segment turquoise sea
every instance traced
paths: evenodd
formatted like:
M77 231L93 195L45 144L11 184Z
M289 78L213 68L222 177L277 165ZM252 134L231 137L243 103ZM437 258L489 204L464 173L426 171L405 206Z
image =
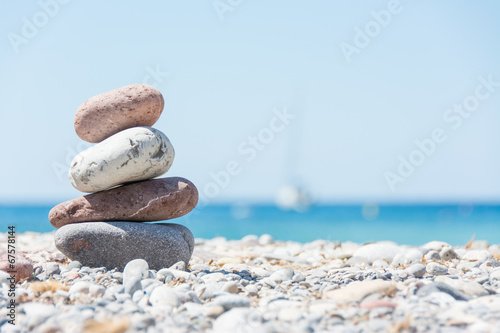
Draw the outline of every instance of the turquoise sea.
M491 244L500 244L500 205L383 205L379 206L343 205L315 205L304 212L286 211L272 205L226 205L201 206L187 216L170 221L182 224L190 228L196 238L210 238L221 236L231 239L239 239L248 234L260 235L269 232L275 239L305 242L321 239L364 243L383 240L390 240L401 244L418 245L434 240L446 241L454 245L464 245L475 235L476 239L488 240ZM55 230L48 221L47 216L53 205L42 206L24 205L0 205L0 232L6 232L9 225L15 225L18 232L30 231L47 232Z

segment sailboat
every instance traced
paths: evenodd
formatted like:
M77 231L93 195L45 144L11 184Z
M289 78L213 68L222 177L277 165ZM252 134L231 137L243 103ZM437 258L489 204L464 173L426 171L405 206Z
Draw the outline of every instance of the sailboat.
M295 123L291 124L287 131L288 136L287 145L287 151L285 157L285 169L284 173L286 178L286 184L281 187L277 192L275 198L275 202L278 207L284 210L293 210L299 212L304 212L311 206L311 197L305 186L298 184L303 184L301 177L297 171L299 162L300 154L299 148L302 137L303 112L296 111L296 116ZM298 110L304 108L296 108Z
M306 190L301 187L293 185L285 185L278 190L277 194L275 199L277 206L284 210L294 210L298 212L305 212L310 207L311 203L311 198L309 194Z

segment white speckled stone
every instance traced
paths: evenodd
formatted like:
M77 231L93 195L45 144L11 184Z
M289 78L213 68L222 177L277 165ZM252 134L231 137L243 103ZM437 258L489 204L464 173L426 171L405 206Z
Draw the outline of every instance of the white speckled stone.
M148 127L136 127L125 130L114 135L94 146L78 154L72 161L69 173L69 180L76 189L83 192L95 192L102 191L117 185L129 182L144 180L160 176L168 171L173 162L175 154L174 149L166 135L156 129Z

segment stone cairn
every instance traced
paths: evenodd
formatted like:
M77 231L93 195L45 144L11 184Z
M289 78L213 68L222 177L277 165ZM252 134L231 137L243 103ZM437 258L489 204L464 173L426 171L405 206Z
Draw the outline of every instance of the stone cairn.
M198 190L188 179L177 177L151 179L166 174L174 160L174 148L165 134L151 127L159 118L164 106L164 99L159 91L147 85L137 84L123 87L93 97L84 102L76 112L74 125L77 135L85 141L97 144L78 154L72 161L69 172L69 180L78 191L93 193L56 205L49 213L49 222L58 229L55 235L55 246L69 258L90 267L123 268L129 261L139 258L146 260L152 270L168 267L180 261L188 264L194 248L194 238L189 229L179 224L163 223L137 223L167 220L183 216L191 211L198 202Z

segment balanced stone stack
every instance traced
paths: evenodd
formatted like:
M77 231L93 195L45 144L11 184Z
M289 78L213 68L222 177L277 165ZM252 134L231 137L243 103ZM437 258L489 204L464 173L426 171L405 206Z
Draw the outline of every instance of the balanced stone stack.
M165 134L151 127L160 117L164 106L164 99L159 91L147 85L139 84L122 87L91 98L82 104L75 115L75 129L78 136L85 141L97 144L78 154L72 161L69 172L69 180L78 191L93 193L59 204L49 212L50 223L58 229L55 235L55 246L72 260L78 260L84 265L95 267L117 268L122 269L130 260L141 258L148 262L151 269L169 267L179 261L189 262L194 248L194 238L189 229L179 224L163 223L137 223L167 220L183 216L191 211L198 202L198 190L188 179L177 177L151 179L167 173L174 159L174 148Z

